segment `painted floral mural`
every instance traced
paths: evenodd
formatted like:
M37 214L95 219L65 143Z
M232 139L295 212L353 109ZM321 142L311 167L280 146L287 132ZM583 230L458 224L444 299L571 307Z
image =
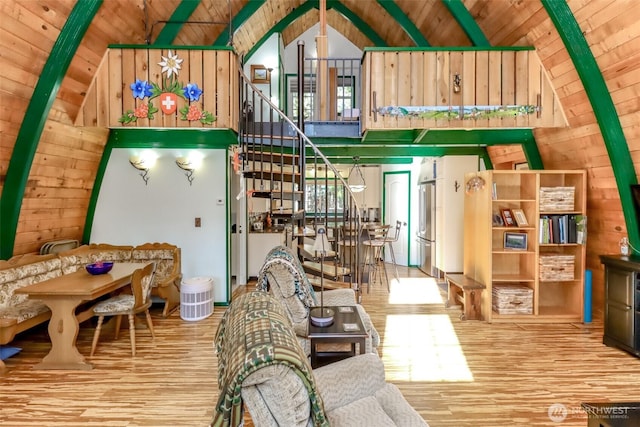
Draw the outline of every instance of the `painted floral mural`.
M166 115L171 115L178 112L180 120L187 121L198 121L204 124L212 124L217 118L211 113L202 109L200 102L203 92L196 83L189 83L185 85L177 79L183 60L179 58L177 52L175 56L170 49L167 56L162 56L162 61L157 64L162 67L161 72L163 76L161 84L136 79L130 86L133 98L143 100L148 99L147 103L141 103L133 110L128 110L119 118L119 122L125 124L131 123L143 118L153 119L159 110ZM185 100L187 104L178 109L179 98ZM151 101L159 98L159 105L157 106Z

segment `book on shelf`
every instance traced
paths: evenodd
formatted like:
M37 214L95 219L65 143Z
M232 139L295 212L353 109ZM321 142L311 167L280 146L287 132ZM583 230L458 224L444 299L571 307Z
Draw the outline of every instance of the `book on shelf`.
M584 244L586 240L586 216L573 214L542 215L540 218L539 243L544 244Z

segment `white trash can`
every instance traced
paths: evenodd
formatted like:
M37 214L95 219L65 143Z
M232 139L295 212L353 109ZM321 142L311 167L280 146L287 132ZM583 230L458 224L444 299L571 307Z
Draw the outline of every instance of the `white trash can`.
M192 321L202 320L208 317L213 313L214 305L213 279L210 277L194 277L182 281L180 295L180 315L183 320Z

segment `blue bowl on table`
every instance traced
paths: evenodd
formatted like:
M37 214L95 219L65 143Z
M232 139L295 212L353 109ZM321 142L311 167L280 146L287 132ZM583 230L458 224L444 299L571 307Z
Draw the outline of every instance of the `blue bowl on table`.
M114 263L112 262L95 262L97 263L87 264L85 267L87 271L88 272L93 275L97 275L104 274L108 272L112 269Z

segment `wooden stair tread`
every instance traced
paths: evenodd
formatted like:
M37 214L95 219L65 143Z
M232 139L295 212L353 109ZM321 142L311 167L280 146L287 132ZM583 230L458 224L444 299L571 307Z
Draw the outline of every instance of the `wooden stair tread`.
M336 281L325 278L324 281L324 290L343 289L351 289L351 283L347 282L340 281ZM319 276L308 276L309 281L316 291L321 291L322 287Z
M319 260L321 256L313 249L313 244L301 244L303 245L298 245L301 250L305 252L303 256L307 259ZM325 269L327 264L326 261L328 259L336 257L339 254L335 251L331 250L327 250L325 255Z
M349 268L338 266L332 263L325 262L324 264L323 271L325 276L337 277L350 275L351 271ZM304 268L311 271L316 272L320 275L321 266L319 262L305 261L303 264Z

